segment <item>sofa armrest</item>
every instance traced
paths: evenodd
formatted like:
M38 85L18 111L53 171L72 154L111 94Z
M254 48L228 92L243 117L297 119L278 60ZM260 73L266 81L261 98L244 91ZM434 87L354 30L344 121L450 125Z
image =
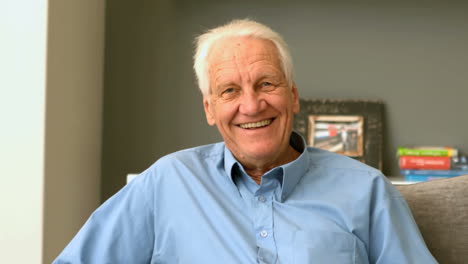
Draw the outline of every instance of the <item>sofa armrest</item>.
M428 247L435 258L441 263L468 263L468 175L441 179L409 185L400 185L396 186L407 201L419 228Z

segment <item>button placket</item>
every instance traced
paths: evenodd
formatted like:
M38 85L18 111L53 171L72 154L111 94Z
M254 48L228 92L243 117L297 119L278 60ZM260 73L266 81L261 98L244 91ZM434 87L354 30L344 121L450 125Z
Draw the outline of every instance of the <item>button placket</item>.
M275 263L277 258L277 248L275 238L273 223L273 205L275 200L277 200L276 195L280 188L279 182L271 177L265 177L260 188L257 192L254 204L254 224L256 235L258 250L258 255L257 255L259 263Z
M273 221L272 216L272 205L271 200L266 194L262 194L256 197L255 208L255 228L257 231L257 238L261 240L257 241L261 244L267 243L265 240L268 240L272 234Z
M259 201L263 203L266 202L267 199L266 198L264 195L260 195L258 198L258 202Z

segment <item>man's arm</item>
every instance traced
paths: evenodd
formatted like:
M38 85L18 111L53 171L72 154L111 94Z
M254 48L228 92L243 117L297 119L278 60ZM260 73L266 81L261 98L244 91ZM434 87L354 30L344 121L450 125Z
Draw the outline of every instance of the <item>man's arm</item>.
M154 236L154 216L151 203L147 193L141 188L146 184L144 177L140 176L108 200L92 214L85 224L78 233L52 264L79 263L87 263L85 264L97 263L101 264L108 263L150 263L153 254Z
M377 263L381 264L388 263L423 263L427 264L432 263L437 263L427 248L414 219L406 202L399 192L389 183L385 181L380 181L377 184L373 199L374 205L371 213L370 226L369 249L369 258L371 263Z

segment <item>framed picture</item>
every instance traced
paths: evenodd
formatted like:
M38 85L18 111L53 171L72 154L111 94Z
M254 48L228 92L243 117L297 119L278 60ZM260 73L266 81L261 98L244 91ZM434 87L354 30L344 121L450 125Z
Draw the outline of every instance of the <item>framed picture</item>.
M364 118L360 116L332 115L310 115L309 118L308 141L310 146L316 147L352 157L359 157L363 156L363 122Z
M384 104L380 101L356 100L318 99L300 99L301 110L295 117L293 129L305 138L309 146L327 150L351 157L378 169L382 171L383 119L383 110Z

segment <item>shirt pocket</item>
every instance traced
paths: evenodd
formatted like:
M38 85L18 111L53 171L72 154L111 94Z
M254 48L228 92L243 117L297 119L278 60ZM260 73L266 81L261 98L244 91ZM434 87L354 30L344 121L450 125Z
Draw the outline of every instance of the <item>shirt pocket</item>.
M345 232L329 231L324 231L318 230L316 231L297 231L294 233L293 244L293 256L294 264L311 264L315 263L324 264L342 264L355 263L356 243L356 238L351 234Z

